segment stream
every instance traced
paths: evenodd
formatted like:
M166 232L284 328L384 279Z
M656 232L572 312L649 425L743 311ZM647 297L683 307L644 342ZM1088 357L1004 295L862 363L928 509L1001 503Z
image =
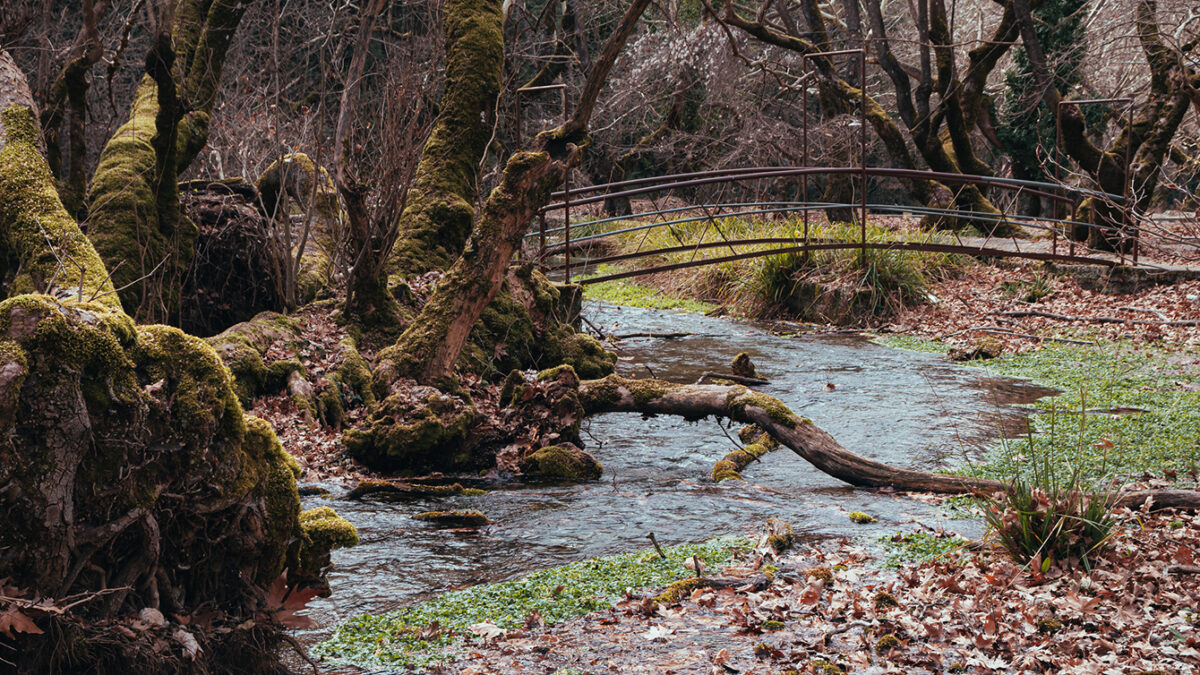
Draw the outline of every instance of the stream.
M614 413L585 422L583 437L589 450L605 467L601 481L574 485L496 485L492 494L393 502L344 500L333 497L305 497L303 508L330 505L356 526L363 542L355 548L333 552L332 597L312 601L309 614L320 627L296 634L306 644L326 637L337 623L362 612L379 613L405 606L453 588L499 580L576 560L649 547L648 531L664 546L726 534L749 534L768 517L783 518L803 537L858 536L869 542L893 532L941 524L971 538L982 534L974 520L947 521L933 506L883 493L852 488L816 470L785 447L745 469L746 482L712 483L708 478L714 463L734 447L715 420L688 421ZM770 385L759 387L830 433L849 450L894 465L925 470L953 467L979 455L996 437L1023 434L1026 416L1018 406L1053 392L1019 380L989 377L984 370L951 363L938 356L881 347L855 335L776 336L762 325L700 315L587 302L584 315L608 334L691 332L676 339L634 338L620 340L619 374L692 383L706 370L727 372L734 355L745 350ZM468 508L482 510L496 524L473 533L437 530L410 517L422 511ZM854 525L846 515L859 509L879 519L872 525Z

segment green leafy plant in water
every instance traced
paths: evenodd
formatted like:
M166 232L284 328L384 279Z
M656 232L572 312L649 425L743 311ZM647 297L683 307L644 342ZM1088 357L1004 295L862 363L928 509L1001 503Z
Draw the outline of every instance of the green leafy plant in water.
M683 564L696 556L711 570L729 562L736 552L750 549L752 543L742 538L722 537L702 543L665 547L666 559L661 558L653 549L586 560L535 572L513 580L447 592L427 602L379 615L359 615L338 626L333 636L313 648L312 653L332 663L370 667L421 668L452 659L459 644L472 635L469 626L488 620L501 629L519 629L536 610L546 626L612 606L629 589L665 586L695 574Z

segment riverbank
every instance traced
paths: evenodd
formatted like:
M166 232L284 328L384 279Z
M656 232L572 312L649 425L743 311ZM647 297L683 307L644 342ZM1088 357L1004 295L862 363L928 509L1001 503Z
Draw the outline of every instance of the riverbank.
M892 672L915 673L1095 673L1106 669L1126 673L1184 673L1200 668L1196 627L1200 619L1200 585L1195 583L1195 552L1200 544L1200 517L1167 512L1149 513L1121 512L1122 529L1092 568L1032 575L991 551L956 550L939 559L889 571L854 542L832 541L802 545L799 550L776 555L766 546L722 569L719 577L731 583L721 588L697 587L666 601L657 587L634 592L614 607L546 628L538 627L474 637L462 657L434 671L475 675L541 672L548 673L814 673Z

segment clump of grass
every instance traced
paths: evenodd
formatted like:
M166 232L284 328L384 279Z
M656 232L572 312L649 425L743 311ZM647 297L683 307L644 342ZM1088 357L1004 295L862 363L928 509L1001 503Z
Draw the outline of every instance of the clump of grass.
M625 279L621 279L584 286L584 297L591 300L599 300L621 305L653 309L677 310L698 313L707 313L717 308L715 304L666 292L662 289L644 285Z
M1057 285L1055 279L1047 274L1036 272L1029 281L1021 280L1005 281L998 284L998 288L1007 298L1019 298L1026 303L1036 303L1054 294Z
M1010 481L1006 492L985 497L984 518L997 542L1015 561L1039 572L1045 572L1057 562L1066 568L1081 564L1090 570L1092 557L1104 547L1115 532L1117 523L1114 513L1115 490L1091 487L1083 482L1081 474L1077 469L1063 475L1050 458L1043 456L1035 462L1032 472L1019 474Z
M736 551L748 550L752 543L742 538L724 537L705 542L664 548L666 560L652 550L596 558L536 572L508 581L451 591L421 604L384 614L357 616L339 626L331 638L313 647L313 654L334 663L364 667L401 667L422 668L451 659L472 624L489 620L502 629L518 629L535 610L547 626L611 606L630 588L662 587L695 574L683 564L696 556L711 570L730 561Z
M946 277L964 264L960 256L893 249L867 249L864 256L860 250L851 248L789 253L747 261L752 267L731 290L736 303L754 309L754 313L766 315L795 304L796 296L804 296L803 284L817 293L840 292L845 299L856 304L858 313L870 316L884 316L892 314L907 306L926 302L928 285L934 280ZM938 241L943 235L920 232L898 231L868 223L865 240L870 243L897 241ZM858 225L846 223L834 223L810 227L809 238L854 243L862 237ZM790 221L792 236L801 237L794 221ZM786 229L774 236L787 236Z
M682 297L716 298L733 306L738 314L762 316L795 311L797 284L815 284L858 298L857 315L885 315L905 305L925 301L928 282L947 275L963 264L964 258L952 255L868 248L864 262L860 262L858 248L779 254L674 271L654 278L651 283L659 290ZM798 219L772 220L733 217L676 224L617 236L616 246L624 253L752 238L793 239L794 243L751 246L726 246L677 252L637 260L638 267L684 262L700 256L719 257L735 252L764 251L802 244L803 231ZM876 224L867 225L867 242L904 241L942 241L944 234L889 229ZM809 239L855 242L860 238L859 226L845 223L811 225Z

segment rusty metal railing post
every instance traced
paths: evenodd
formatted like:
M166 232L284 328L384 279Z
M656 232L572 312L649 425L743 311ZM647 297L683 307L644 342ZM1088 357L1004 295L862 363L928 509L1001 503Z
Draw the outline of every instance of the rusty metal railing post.
M802 167L807 168L809 164L808 141L808 90L809 84L808 79L808 59L802 57L802 78L804 82L802 89ZM802 197L803 241L807 245L809 236L808 180L808 175L806 171L801 176Z
M860 108L859 112L860 140L860 253L859 260L860 266L866 266L866 229L867 209L866 192L868 172L866 162L866 79L865 75L866 53L865 48L839 50L807 53L802 55L802 72L806 77L808 73L808 59L816 57L828 57L846 55L857 55L860 92ZM804 166L808 164L807 86L807 85L802 89L803 121L803 138L802 149ZM808 239L807 209L805 209L805 239ZM804 201L807 202L807 176L804 180Z
M1123 191L1122 196L1120 228L1117 250L1121 265L1125 260L1125 244L1131 224L1132 197L1131 190L1131 143L1127 142L1125 148L1125 164L1123 174ZM1075 100L1060 100L1056 111L1056 149L1061 155L1061 119L1063 106L1074 106L1078 108L1084 105L1122 103L1126 105L1127 125L1126 133L1133 135L1133 97L1112 97ZM1140 229L1134 224L1134 236L1131 251L1133 264L1137 265L1140 240ZM1074 237L1071 237L1070 255L1074 255ZM1105 187L1098 185L1098 189L1103 192ZM1096 174L1100 173L1099 165ZM1098 224L1093 225L1097 227L1102 227Z
M860 93L860 165L861 173L860 202L861 209L860 224L860 265L865 269L867 252L866 241L867 206L867 170L866 147L867 142L866 127L866 79L865 75L866 59L866 53L865 48L860 48L858 61Z

